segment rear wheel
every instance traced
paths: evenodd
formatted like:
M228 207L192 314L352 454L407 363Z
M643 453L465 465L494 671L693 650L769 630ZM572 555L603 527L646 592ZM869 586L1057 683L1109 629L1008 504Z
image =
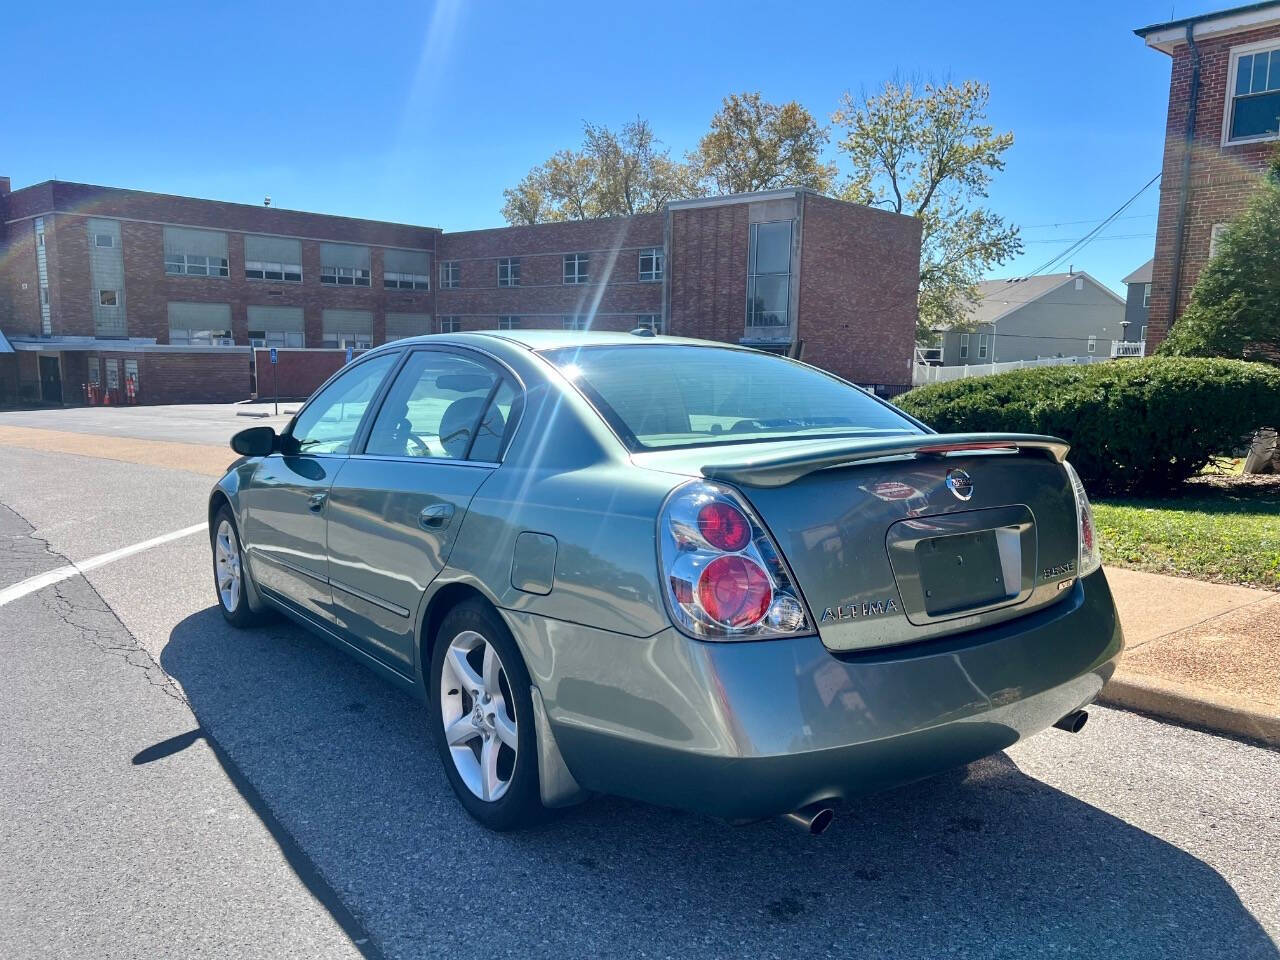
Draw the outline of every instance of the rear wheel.
M501 831L519 828L539 821L545 813L538 790L536 745L529 677L509 630L494 611L480 601L467 601L447 613L435 638L430 676L432 734L450 782L462 806L485 827Z
M220 609L225 619L234 626L242 628L260 623L262 617L250 609L247 596L246 572L243 566L243 551L231 510L225 505L218 510L213 521L211 539L214 581Z

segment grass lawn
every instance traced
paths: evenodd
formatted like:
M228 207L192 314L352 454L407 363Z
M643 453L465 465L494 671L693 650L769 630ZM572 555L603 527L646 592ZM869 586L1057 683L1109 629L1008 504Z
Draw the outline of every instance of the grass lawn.
M1179 494L1160 499L1106 500L1093 503L1101 540L1104 563L1171 575L1280 590L1280 483L1266 481L1249 483L1244 478L1202 477L1187 483Z

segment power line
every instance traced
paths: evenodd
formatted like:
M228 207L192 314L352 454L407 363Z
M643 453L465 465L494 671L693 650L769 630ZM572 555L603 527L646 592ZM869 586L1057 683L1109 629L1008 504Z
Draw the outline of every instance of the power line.
M1155 233L1142 233L1140 234L1114 235L1095 238L1095 240L1123 240L1128 239L1151 238L1155 237ZM1077 243L1082 238L1074 240L1070 239L1055 239L1027 240L1023 243L1032 244L1046 244Z
M1096 227L1079 240L1031 272L1028 276L1035 276L1050 269L1072 255L1082 250L1103 230L1118 217L1150 187L1160 178L1161 174L1157 173L1133 195Z
M1029 225L1022 225L1021 229L1055 228L1065 226L1095 224L1101 222L1107 218L1069 221L1059 221L1055 222ZM1150 219L1155 217L1159 214L1153 212L1148 214L1140 214L1114 218L1116 220Z

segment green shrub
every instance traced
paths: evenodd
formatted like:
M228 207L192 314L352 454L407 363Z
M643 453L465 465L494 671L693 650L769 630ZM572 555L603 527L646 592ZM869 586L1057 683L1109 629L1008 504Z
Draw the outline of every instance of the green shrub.
M1259 427L1280 425L1280 371L1266 365L1233 360L1166 357L1153 357L1091 365L1042 367L919 387L898 398L898 405L940 432L1025 432L1058 436L1072 444L1069 459L1092 490L1101 493L1155 493L1167 491L1202 469L1211 457L1235 450Z

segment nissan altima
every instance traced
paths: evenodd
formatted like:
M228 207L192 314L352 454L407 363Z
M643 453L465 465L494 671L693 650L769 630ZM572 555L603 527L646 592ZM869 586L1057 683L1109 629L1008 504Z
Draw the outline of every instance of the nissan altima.
M1075 731L1121 655L1123 638L1100 558L1090 505L1061 440L1026 434L943 435L862 389L795 360L723 344L624 333L506 331L428 336L388 343L347 364L316 392L281 433L256 426L232 439L239 458L213 489L208 508L216 596L224 617L237 628L282 612L421 698L446 775L465 810L490 829L514 829L595 793L609 793L744 821L782 813L816 833L831 821L831 804L972 761L1053 725Z

